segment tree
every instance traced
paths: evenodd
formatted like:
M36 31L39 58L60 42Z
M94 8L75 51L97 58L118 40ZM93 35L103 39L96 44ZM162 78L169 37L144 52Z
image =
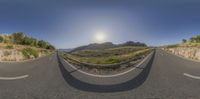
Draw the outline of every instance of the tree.
M48 45L50 45L46 42L42 40L41 39L38 43L38 46L41 48L47 48Z
M196 43L200 43L200 35L197 35L197 36L190 38L190 42Z
M13 43L18 44L22 44L23 42L24 37L25 37L24 33L20 32L17 32L12 34L13 38Z
M185 43L188 41L186 39L182 39L182 42Z
M55 50L55 47L52 45L48 45L46 49L53 50Z
M193 37L191 37L190 40L190 42L195 42L195 38Z
M196 42L199 43L200 43L200 35L197 35L196 38Z
M30 37L26 36L23 38L22 44L25 45L31 45L32 41Z
M4 39L1 35L0 37L0 42L1 44L4 40Z

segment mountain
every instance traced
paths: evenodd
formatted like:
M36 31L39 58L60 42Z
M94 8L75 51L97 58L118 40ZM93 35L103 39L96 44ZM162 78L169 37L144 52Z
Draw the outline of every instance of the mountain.
M144 43L131 41L128 41L122 44L119 44L119 46L148 46Z
M70 52L74 49L70 48L68 49L59 49L59 51Z
M111 42L100 43L99 45L99 43L95 43L83 46L78 47L72 50L71 52L73 52L83 50L98 50L112 48L118 47L129 46L139 46L144 47L148 46L144 43L138 42L129 41L121 44L114 44Z
M102 49L113 48L117 46L111 42L106 42L104 43L98 44L100 43L95 43L83 46L78 47L72 50L71 52L75 52L76 51L90 49L91 50L92 49L93 50L98 49Z

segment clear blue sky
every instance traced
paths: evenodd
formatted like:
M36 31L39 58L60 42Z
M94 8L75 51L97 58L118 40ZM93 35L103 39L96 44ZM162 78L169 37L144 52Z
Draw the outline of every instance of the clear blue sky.
M54 45L58 48L71 48L90 43L94 36L97 31L102 31L106 33L107 37L107 41L110 41L114 43L119 43L131 40L144 42L150 45L160 45L167 44L176 43L180 42L183 38L189 38L194 35L200 34L200 0L0 0L0 33L25 32L32 36L37 38L46 40Z

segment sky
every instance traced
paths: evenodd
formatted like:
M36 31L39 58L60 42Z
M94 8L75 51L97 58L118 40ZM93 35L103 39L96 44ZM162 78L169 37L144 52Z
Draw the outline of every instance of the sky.
M41 39L45 40L56 46L58 48L73 48L78 46L85 45L91 43L98 43L98 37L96 37L99 33L103 34L104 41L108 42L112 42L116 44L121 43L128 41L138 41L143 42L149 45L157 46L161 45L177 43L181 42L182 38L187 39L195 35L200 34L200 1L198 0L0 0L0 33L5 33L22 32L26 33L31 36Z

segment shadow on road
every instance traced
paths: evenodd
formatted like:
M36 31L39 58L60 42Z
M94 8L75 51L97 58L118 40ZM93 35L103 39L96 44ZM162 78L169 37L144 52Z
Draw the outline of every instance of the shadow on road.
M149 61L146 67L147 68L144 68L142 72L135 77L135 78L123 83L112 85L99 85L91 84L81 81L78 79L77 79L70 74L71 73L67 71L59 58L58 56L59 67L64 78L66 82L70 85L75 88L83 91L96 92L102 93L105 92L117 92L131 90L138 87L144 83L147 78L149 73L152 66L153 61L154 59L155 53L154 51L153 55Z

